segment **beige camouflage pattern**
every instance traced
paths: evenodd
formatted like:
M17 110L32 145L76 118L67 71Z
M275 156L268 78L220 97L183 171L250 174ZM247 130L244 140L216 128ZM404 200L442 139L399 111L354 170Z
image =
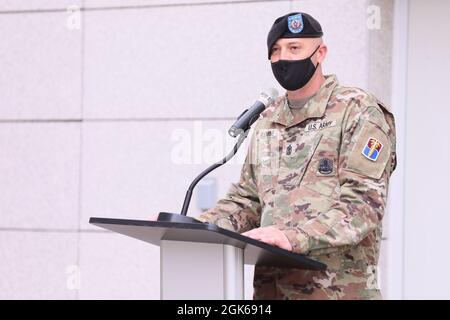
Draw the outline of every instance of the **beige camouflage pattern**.
M386 205L389 178L395 167L395 129L393 115L373 96L360 89L340 86L335 76L331 74L316 95L294 116L285 97L280 97L262 115L256 124L239 182L232 185L225 198L220 200L215 207L205 212L199 219L241 233L257 227L276 226L285 234L291 243L294 252L305 254L328 265L327 271L316 271L256 266L254 280L254 299L380 299L381 295L377 283L377 269L382 227L381 223ZM380 152L375 162L361 153L370 139L374 139L369 152L378 147Z

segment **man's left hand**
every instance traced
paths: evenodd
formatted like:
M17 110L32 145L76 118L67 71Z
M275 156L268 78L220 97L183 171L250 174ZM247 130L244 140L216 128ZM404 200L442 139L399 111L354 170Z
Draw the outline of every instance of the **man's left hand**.
M289 251L292 251L292 247L289 241L283 232L276 228L271 226L266 227L256 228L246 232L242 233L242 235L249 237L253 239L261 241L271 245L276 246Z

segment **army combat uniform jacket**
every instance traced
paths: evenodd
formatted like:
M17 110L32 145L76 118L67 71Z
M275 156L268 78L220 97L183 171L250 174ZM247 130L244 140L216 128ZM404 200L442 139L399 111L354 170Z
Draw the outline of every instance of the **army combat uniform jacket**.
M202 214L199 219L241 233L258 227L275 226L286 235L292 246L294 252L307 255L327 265L327 271L317 271L256 266L254 278L254 299L380 299L381 295L377 283L377 268L381 236L381 222L386 206L389 178L395 167L395 132L393 115L373 96L360 89L340 86L335 76L328 76L320 89L294 117L285 97L280 97L262 113L262 117L257 121L249 146L249 150L238 182L232 185L224 199L219 200L216 206Z

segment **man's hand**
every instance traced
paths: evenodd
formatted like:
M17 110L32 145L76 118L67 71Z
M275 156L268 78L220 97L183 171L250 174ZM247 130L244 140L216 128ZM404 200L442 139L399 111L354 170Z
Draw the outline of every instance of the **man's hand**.
M241 234L250 238L264 242L271 245L276 246L289 251L292 251L292 247L289 241L283 232L276 228L271 226L267 227L256 228Z
M159 214L158 212L158 214L154 214L149 217L149 220L152 221L157 221Z

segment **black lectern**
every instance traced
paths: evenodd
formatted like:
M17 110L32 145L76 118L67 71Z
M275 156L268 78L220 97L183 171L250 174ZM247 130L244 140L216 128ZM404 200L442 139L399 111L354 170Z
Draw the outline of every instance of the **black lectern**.
M214 225L200 222L143 221L92 217L90 221L91 224L125 235L162 247L160 251L161 275L161 299L244 299L244 264L299 268L303 269L322 270L327 269L325 265L308 257L290 252L241 235Z

